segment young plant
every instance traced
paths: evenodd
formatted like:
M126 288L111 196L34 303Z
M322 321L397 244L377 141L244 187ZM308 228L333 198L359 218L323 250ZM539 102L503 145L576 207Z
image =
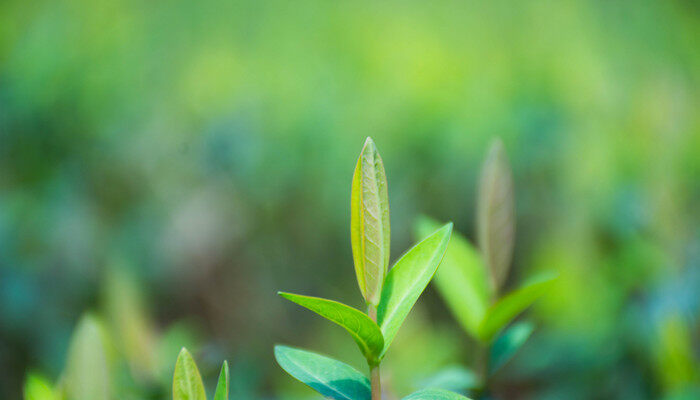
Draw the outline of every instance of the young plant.
M450 382L449 388L467 390L484 395L489 391L489 378L511 358L530 336L534 326L528 322L518 322L503 331L514 319L544 293L553 282L554 276L550 274L534 277L515 290L505 295L501 294L502 286L508 275L512 259L515 233L515 214L512 175L502 141L495 140L482 167L477 204L477 232L479 247L478 251L460 233L454 233L441 267L435 278L435 284L454 316L466 332L475 339L479 347L476 378L470 370L462 370L460 374L455 374L454 368L440 373L430 381L446 381L448 375L465 377L464 382ZM416 222L416 237L426 237L439 223L424 216Z
M445 253L452 230L452 223L438 227L419 243L409 250L389 269L390 234L387 183L383 163L371 138L367 138L355 168L351 192L351 242L356 274L360 290L367 306L367 313L332 300L281 292L281 296L320 315L344 328L352 337L367 361L369 369L369 378L348 365L336 360L308 351L280 345L275 347L275 356L280 366L291 375L328 398L339 400L381 400L380 364L399 329L410 310L435 273ZM465 399L449 391L430 390L413 393L404 400L437 399Z
M173 383L173 400L206 400L207 398L201 376L194 360L188 351L183 347L178 356L174 372ZM224 360L219 376L213 400L228 400L229 372L228 362Z

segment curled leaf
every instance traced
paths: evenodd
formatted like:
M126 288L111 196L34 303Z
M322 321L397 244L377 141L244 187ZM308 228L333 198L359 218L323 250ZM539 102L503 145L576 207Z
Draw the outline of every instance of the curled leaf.
M351 194L351 240L353 256L358 283L363 296L368 303L377 306L389 263L390 236L389 208L386 175L382 160L372 139L368 137L365 143L357 163L353 176Z
M500 288L507 277L511 262L513 252L515 231L515 214L513 180L511 171L502 141L498 138L492 144L487 157L482 166L478 195L477 208L477 225L478 243L490 272L492 285L495 292Z

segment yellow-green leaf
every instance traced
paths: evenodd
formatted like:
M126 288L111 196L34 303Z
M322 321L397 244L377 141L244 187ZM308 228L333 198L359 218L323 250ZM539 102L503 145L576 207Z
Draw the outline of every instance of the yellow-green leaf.
M369 380L362 374L348 365L336 360L312 352L285 346L277 345L275 349L275 357L279 365L293 377L309 386L326 398L337 400L371 400Z
M315 297L298 295L284 292L278 292L281 296L312 311L337 324L346 329L351 335L356 342L364 356L371 362L376 362L383 349L384 342L381 330L376 323L365 314L360 311L336 301Z
M69 347L66 366L63 378L63 388L66 398L72 400L106 400L111 399L110 372L103 328L97 318L88 314L81 319L77 326Z
M491 280L494 291L498 291L507 277L511 262L515 236L515 219L514 194L512 174L504 148L503 144L499 138L493 142L483 165L480 180L477 205L477 225L478 243L490 272Z
M466 331L474 336L478 335L478 328L484 316L489 305L490 291L486 270L478 251L461 235L457 232L453 231L447 250L433 281L442 297L455 317ZM439 223L427 217L420 217L415 225L416 236L420 238L425 237L440 227Z
M358 283L363 296L368 303L377 306L379 298L388 267L390 251L390 229L388 196L386 175L382 160L372 139L368 137L365 143L357 163L353 177L351 195L351 240L353 256Z
M452 223L448 223L407 251L396 263L388 274L381 296L381 301L377 309L378 322L384 337L384 349L381 356L386 352L407 315L435 273L446 251L452 229Z
M215 392L214 396L214 400L229 400L229 367L227 361L224 361L221 370Z
M176 362L173 380L173 400L206 400L206 395L202 379L196 364L189 352L183 347Z
M555 274L544 274L544 275L534 278L528 283L508 294L499 300L489 308L480 326L479 333L479 338L483 341L490 342L498 332L542 295L547 291L556 278Z
M24 387L24 400L56 400L55 394L51 384L45 377L35 373L30 373L27 377Z

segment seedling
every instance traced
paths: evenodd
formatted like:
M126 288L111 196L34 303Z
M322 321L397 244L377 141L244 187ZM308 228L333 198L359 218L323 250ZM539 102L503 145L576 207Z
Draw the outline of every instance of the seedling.
M183 347L177 359L173 379L173 400L206 400L207 398L201 376L194 360L188 351ZM224 360L219 376L213 400L228 400L229 372L228 362Z
M383 162L371 138L367 138L356 165L352 181L351 198L351 242L356 275L360 290L367 306L367 313L332 300L280 292L281 296L316 313L341 326L351 335L367 361L369 369L369 378L346 364L328 357L304 350L279 345L275 347L275 356L280 366L293 377L313 388L325 397L338 400L381 400L380 364L406 316L435 273L446 251L452 229L451 223L436 228L424 239L409 250L389 269L390 231L387 183ZM442 390L428 390L414 393L403 400L440 399L465 399L455 393Z
M511 358L530 336L534 326L528 322L518 322L503 331L514 319L546 291L554 280L554 276L549 274L532 278L517 289L505 295L501 295L502 286L508 275L512 259L515 231L515 216L512 174L501 140L495 140L482 167L477 206L477 231L479 250L475 249L460 233L454 233L439 271L436 275L435 284L454 316L466 332L475 339L479 346L478 371L476 375L469 370L460 370L461 375L455 373L454 367L437 375L431 381L446 381L448 377L462 376L463 382L450 382L449 387L455 389L469 389L478 394L488 393L489 378ZM424 216L416 222L417 237L426 237L439 223Z

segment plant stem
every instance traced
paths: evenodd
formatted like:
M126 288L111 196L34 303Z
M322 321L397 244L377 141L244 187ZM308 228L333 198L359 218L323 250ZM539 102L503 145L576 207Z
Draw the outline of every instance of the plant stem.
M379 363L369 363L370 371L371 400L381 400L381 389L380 370ZM370 304L368 308L368 314L371 319L376 322L377 320L377 311L376 307Z

